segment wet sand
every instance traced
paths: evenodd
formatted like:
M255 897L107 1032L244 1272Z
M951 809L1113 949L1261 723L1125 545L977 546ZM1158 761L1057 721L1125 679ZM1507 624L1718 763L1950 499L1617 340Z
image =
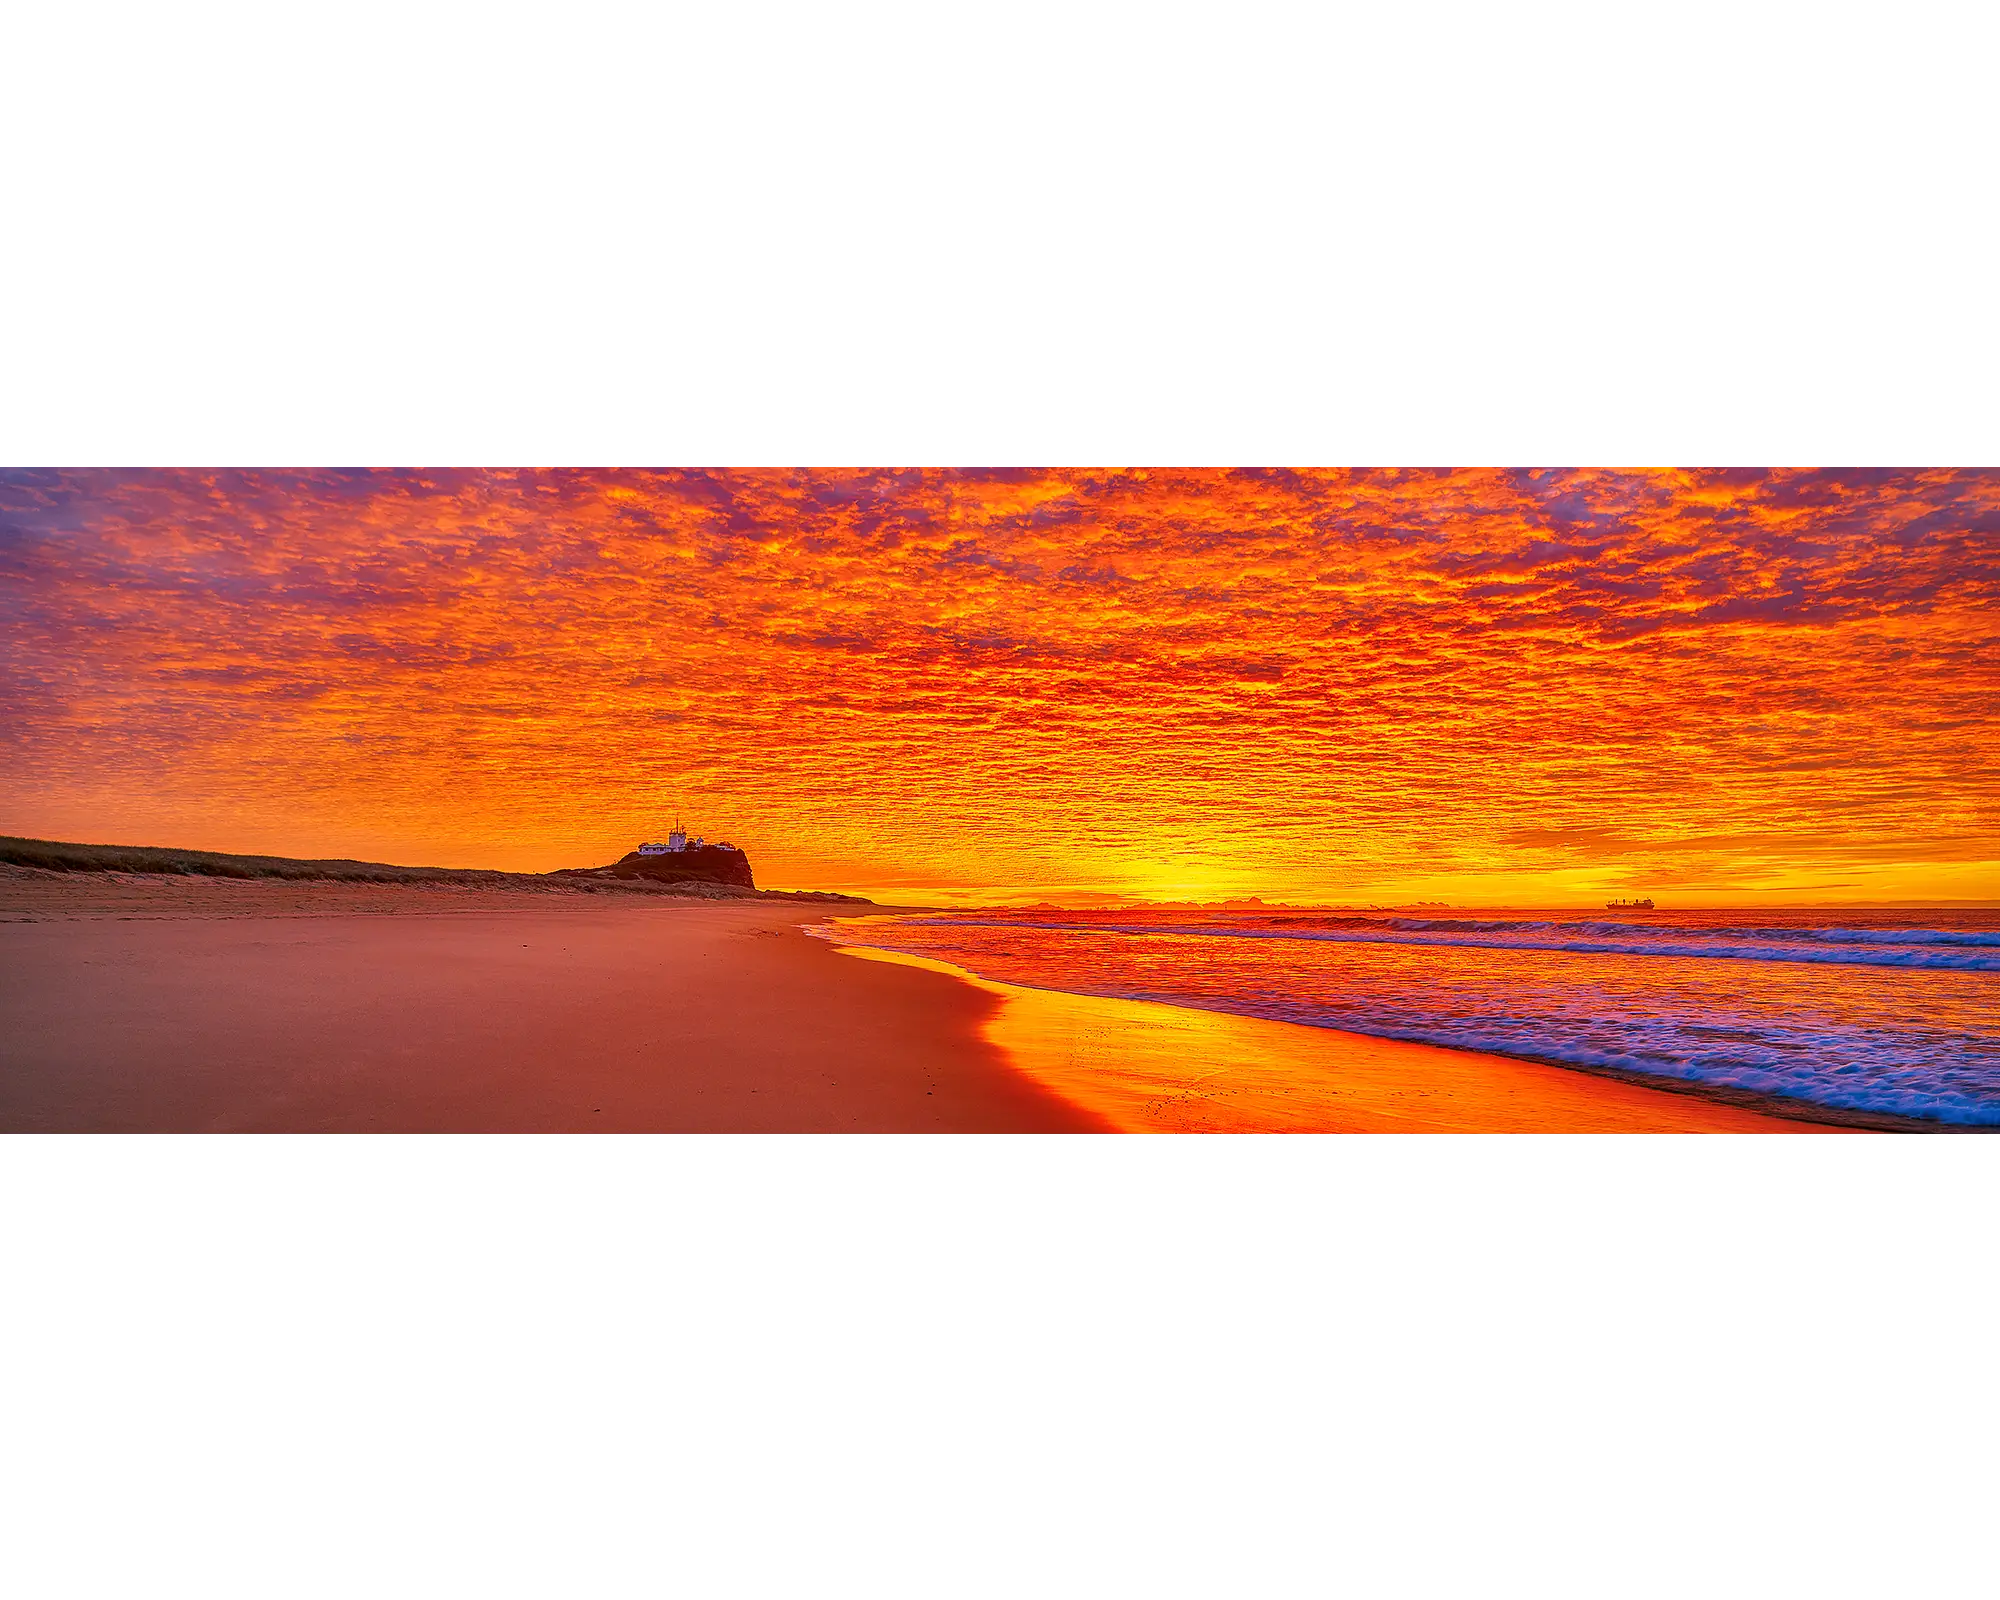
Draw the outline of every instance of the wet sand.
M925 958L849 945L843 952L868 963L920 967L973 984L1002 1002L985 1031L1033 1079L1124 1132L1521 1132L1554 1133L1678 1132L1823 1133L1848 1130L1518 1059L1148 1002L1081 996L998 983Z
M802 931L846 908L766 901L725 902L373 885L37 874L0 880L0 1131L1832 1131L1750 1110L1531 1063L1172 1007L1019 989L916 958L836 946Z

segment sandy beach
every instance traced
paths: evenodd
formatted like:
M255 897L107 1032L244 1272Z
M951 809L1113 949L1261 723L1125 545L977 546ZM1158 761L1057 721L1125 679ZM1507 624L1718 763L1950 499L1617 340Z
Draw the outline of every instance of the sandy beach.
M317 884L86 882L67 886L78 910L54 910L50 888L0 898L0 1129L60 1131L1060 1131L1104 1126L1013 1069L980 1029L999 1002L934 974L854 963L799 930L813 909L768 902L607 903L590 896L462 896L451 891Z
M922 961L841 948L804 932L837 908L766 901L708 903L383 886L15 873L0 882L0 1130L33 1131L1819 1131L1812 1124L1532 1063L1165 1006L1013 989Z

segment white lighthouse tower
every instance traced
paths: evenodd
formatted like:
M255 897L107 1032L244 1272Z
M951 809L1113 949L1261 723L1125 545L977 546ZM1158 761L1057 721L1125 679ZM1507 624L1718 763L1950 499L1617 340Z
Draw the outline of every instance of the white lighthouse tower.
M702 843L698 838L691 841L677 815L675 823L665 842L651 842L640 844L637 854L643 857L655 857L670 853L681 853L692 846L697 847Z

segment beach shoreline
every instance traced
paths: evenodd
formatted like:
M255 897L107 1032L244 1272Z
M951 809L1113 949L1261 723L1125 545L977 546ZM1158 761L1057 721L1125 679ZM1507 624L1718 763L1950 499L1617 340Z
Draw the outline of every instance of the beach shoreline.
M1220 1013L1001 985L949 964L806 935L806 927L926 910L875 906L857 916L833 905L489 891L456 887L36 874L56 882L0 882L0 997L10 1024L0 1067L0 1129L11 1131L1834 1131L1904 1124L1770 1104L1765 1097Z
M850 943L906 956L993 986L997 994L1066 994L1164 1006L1332 1037L1350 1054L1364 1047L1393 1052L1413 1047L1449 1053L1432 1061L1506 1062L1561 1073L1566 1084L1580 1077L1792 1123L1867 1132L2000 1133L1993 1121L1842 1101L1760 1081L1774 1073L1751 1073L1747 1084L1713 1068L1683 1071L1674 1054L1645 1048L1647 1017L1605 1012L1584 1036L1589 1050L1577 1050L1578 1027L1539 1029L1521 1023L1533 1010L1509 1012L1504 1001L1494 1026L1478 1010L1425 1012L1434 972L1407 973L1417 987L1405 990L1381 983L1380 972L1358 971L1354 992L1339 985L1343 973L1272 965L1260 970L1237 958L1243 950L1321 951L1330 947L1251 933L1217 947L1216 965L1179 958L1197 944L1142 936L1185 930L1117 927L1109 931L1141 937L1104 942L1139 955L1074 954L1054 939L1034 942L1041 923L1027 919L1015 933L1006 922L974 917L964 934L953 932L953 917L839 914L829 919ZM1620 1023L1636 1022L1643 1037L1622 1049L1639 1060L1621 1058ZM1656 1015L1664 1029L1683 1024L1685 1034L1705 1032L1669 1010ZM1425 1025L1414 1030L1375 1026L1413 1019ZM1550 1021L1574 1025L1575 1013L1551 1012Z
M851 943L843 953L868 961L912 966L976 986L1003 1001L985 1030L1021 1070L1125 1132L1609 1133L1688 1132L1785 1134L1885 1131L1886 1117L1870 1127L1770 1105L1773 1097L1686 1093L1635 1075L1579 1072L1570 1066L1151 1001L1084 995L999 982L940 960Z

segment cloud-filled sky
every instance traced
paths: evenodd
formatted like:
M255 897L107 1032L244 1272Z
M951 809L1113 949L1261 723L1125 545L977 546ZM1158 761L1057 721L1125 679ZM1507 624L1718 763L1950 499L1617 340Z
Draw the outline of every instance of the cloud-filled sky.
M2000 472L946 472L0 472L0 832L63 839L530 869L601 863L664 831L677 805L698 830L746 845L763 884L969 899L1113 897L1555 904L1644 891L1673 903L2000 897Z

